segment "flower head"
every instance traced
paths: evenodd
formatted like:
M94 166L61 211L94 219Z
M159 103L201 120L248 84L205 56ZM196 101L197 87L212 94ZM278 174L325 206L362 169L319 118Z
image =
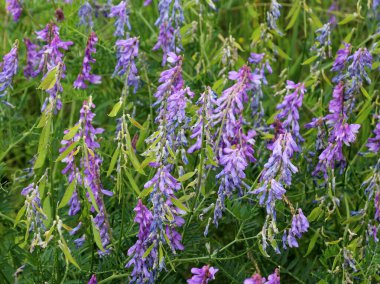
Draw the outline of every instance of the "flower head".
M19 0L6 0L6 8L8 13L12 15L13 19L13 21L17 22L18 21L20 16L22 12L22 8L20 4Z
M80 19L80 21L79 25L82 25L88 27L92 29L94 24L93 21L92 17L93 9L91 5L87 0L79 9L78 11L78 15Z
M218 269L208 266L210 265L206 265L201 268L192 268L191 271L193 275L192 278L187 280L187 283L190 284L205 284L209 282L210 281L215 279L215 275L218 271Z
M116 18L115 25L116 29L114 35L118 37L120 37L124 36L125 31L125 27L126 25L130 31L131 27L129 21L129 10L127 7L127 2L125 1L121 1L118 5L114 6L112 6L111 11L108 17L112 17Z
M13 105L3 99L7 94L9 89L12 88L12 80L14 76L17 72L18 64L18 41L16 41L9 53L5 54L3 58L3 62L1 64L2 68L0 72L0 98L1 102L9 106L13 107Z

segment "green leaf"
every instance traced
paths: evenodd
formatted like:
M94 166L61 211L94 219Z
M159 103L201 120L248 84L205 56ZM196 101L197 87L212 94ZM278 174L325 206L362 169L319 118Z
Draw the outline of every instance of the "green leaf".
M225 81L226 80L222 78L220 79L219 79L216 81L214 83L212 87L212 88L216 93L220 93L222 90L224 86Z
M110 117L115 117L120 109L122 105L122 101L117 102L115 105L114 104L112 111L107 115Z
M218 167L218 163L215 161L215 157L212 147L209 145L207 145L206 148L206 155L208 159L208 160L213 166Z
M353 14L349 14L351 15L346 16L343 20L338 23L338 25L343 25L348 23L354 20L355 18L356 20L356 16Z
M166 144L168 150L170 154L173 159L176 159L176 155L175 154L167 142L167 146Z
M373 107L373 104L372 106L371 101L367 100L363 106L362 107L361 111L359 113L355 122L355 124L362 124L368 117L372 111Z
M70 152L72 152L73 149L78 145L80 141L77 141L73 143L68 146L59 156L56 160L56 162L58 162L62 160L68 156Z
M148 188L144 188L143 192L142 190L139 196L140 199L141 197L141 199L149 195L153 190L153 186L152 186Z
M313 56L309 58L302 63L300 64L303 65L308 65L315 61L319 56L320 55L317 55Z
M92 215L91 217L91 221L93 234L95 242L99 249L103 252L105 251L105 250L102 244L100 233L94 222Z
M360 88L364 96L365 96L370 102L372 98L371 97L368 93L363 86L360 86Z
M310 241L306 254L303 256L305 257L309 255L313 249L314 248L319 236L319 233L320 229L317 229L315 233Z
M71 140L77 133L79 129L80 125L79 122L78 124L71 128L70 129L68 133L64 135L63 140Z
M59 64L56 66L47 73L45 77L37 88L37 89L48 90L52 88L53 88L57 81L58 77L58 73L60 65Z
M154 243L152 243L149 248L145 251L142 257L142 259L144 259L149 255L152 250L154 246Z
M323 212L323 210L319 207L317 207L313 209L307 218L310 223L318 219L319 217Z
M59 239L58 244L59 246L63 252L67 261L71 263L79 269L80 269L79 265L77 263L74 258L73 258L69 249L66 243L62 242Z
M36 161L34 165L34 169L37 169L42 167L45 161L47 153L49 140L51 129L51 119L50 116L42 130L39 141L37 157Z
M96 201L95 197L91 189L89 188L87 188L87 192L89 193L91 202L96 211L99 213L99 208Z
M76 185L76 181L74 179L69 185L64 194L58 207L58 209L59 209L65 206L70 200L75 189Z
M164 257L162 245L161 243L159 246L159 262L160 264L163 259Z
M24 204L23 206L18 212L15 219L14 226L15 227L16 227L22 217L25 213L26 209L26 205Z
M127 116L130 122L135 126L141 130L144 130L143 126L134 119L128 114L127 115Z
M179 182L183 182L189 179L194 176L194 175L197 171L196 169L195 171L187 173L177 178L178 183Z
M52 218L52 208L51 203L50 196L48 196L44 199L43 204L43 211L47 217L46 221L45 219L44 222L45 226L49 226L47 225L51 224Z
M135 181L130 172L126 169L125 171L126 177L127 175L128 180L135 192L136 192L139 197L141 193L141 191L139 189L139 188Z
M148 135L148 131L150 122L150 118L148 117L146 121L143 124L143 128L140 132L138 140L136 144L136 147L139 151L143 149L145 141Z
M171 198L171 201L175 206L184 211L189 212L190 210L182 204L179 200L175 198Z
M116 164L117 160L119 156L120 148L118 147L115 151L113 155L110 163L109 168L107 172L107 176L111 176L110 175L112 172Z
M290 20L286 28L286 30L288 30L292 28L296 22L297 19L299 15L301 10L301 6L298 4L292 15Z

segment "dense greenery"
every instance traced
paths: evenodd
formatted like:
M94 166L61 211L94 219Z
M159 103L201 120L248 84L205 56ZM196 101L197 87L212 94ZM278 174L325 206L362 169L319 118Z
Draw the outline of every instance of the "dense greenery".
M265 54L274 72L266 75L269 84L263 86L263 120L257 130L250 106L244 108L244 130L256 129L254 155L257 161L249 163L244 180L252 190L258 187L260 175L271 153L266 146L274 136L274 129L268 126L276 122L277 106L283 99L287 80L305 83L306 91L300 113L300 132L305 140L291 161L298 169L286 191L287 200L296 208L302 208L311 228L298 240L299 248L282 248L282 232L291 225L292 213L284 200L276 202L279 254L269 245L266 252L262 249L261 231L267 215L265 208L259 205L257 196L244 191L243 196L234 195L226 200L226 208L217 228L211 221L220 181L215 177L222 169L215 154L208 154L205 148L188 156L189 162L186 166L175 152L173 176L178 177L181 169L190 174L181 180L182 187L176 194L188 211L184 216L185 224L179 229L185 249L174 254L166 247L164 253L166 268L159 273L158 283L185 283L191 276L190 269L208 264L218 268L215 283L241 283L256 272L266 277L279 267L282 283L380 283L380 247L368 233L368 224L377 225L373 197L369 197L361 184L371 176L379 156L368 152L367 141L373 134L380 108L378 91L379 81L378 15L369 0L337 1L337 8L328 10L333 1L311 0L281 1L281 16L276 23L284 35L267 28L267 14L271 1L249 0L227 0L215 1L216 10L212 9L212 0L182 0L185 20L181 29L184 81L196 95L187 105L186 112L194 124L198 118L196 101L208 85L219 95L232 84L227 72L243 67L252 52ZM70 4L60 0L22 0L23 12L17 23L6 12L4 1L0 5L0 56L8 53L15 41L19 41L19 69L13 80L13 88L6 97L15 108L0 104L0 283L86 283L94 273L100 283L127 283L132 269L124 267L130 258L126 252L135 243L138 227L134 222L134 208L140 198L149 209L153 206L143 185L152 178L156 170L144 164L143 152L149 147L143 140L157 130L157 107L152 106L161 72L170 67L161 65L162 51L151 51L157 40L158 28L154 24L159 15L156 0L146 7L141 0L130 0L131 35L139 38L139 55L136 61L139 75L139 87L136 93L129 89L127 99L116 117L109 116L124 89L124 78L112 75L117 61L114 19L102 16L94 17L94 29L99 39L91 72L102 76L101 85L89 84L88 90L73 89L73 83L80 72L89 31L79 24L78 10L83 3L75 0ZM101 178L104 188L115 193L112 197L105 196L104 201L112 233L112 248L109 256L99 257L87 209L75 216L68 216L68 206L58 207L69 185L66 175L60 173L66 165L57 159L65 131L77 123L82 104L91 95L95 106L94 126L106 129L97 135L100 146L96 153L102 157ZM314 118L326 115L335 85L331 79L337 74L331 71L336 52L343 46L343 42L351 43L353 51L366 46L373 56L372 70L367 69L372 84L364 82L356 96L356 103L349 116L349 122L361 125L355 142L343 147L347 165L329 172L328 179L312 175L320 153L314 155L317 130L303 127ZM52 116L46 147L39 150L47 152L42 166L32 170L44 129L40 124L42 105L48 95L43 89L37 89L43 80L41 76L25 79L22 70L26 62L26 51L23 38L35 39L35 31L42 30L51 20L59 26L61 40L75 42L64 54L66 77L61 79L63 108ZM29 184L42 178L46 179L41 202L49 220L44 221L48 231L57 215L66 227L61 236L56 232L46 248L37 247L30 253L32 232L28 238L26 217L19 213L26 199L20 192ZM133 118L128 120L128 131L135 144L135 153L139 166L129 162L120 176L111 161L117 147L115 139L116 124L122 112ZM318 57L313 47L316 42L316 31L333 16L338 24L331 27L331 57ZM77 237L68 234L66 228L74 228L81 219L86 235L91 237L78 249L73 242ZM78 267L63 254L58 243L63 236ZM60 7L65 19L58 22L54 12ZM205 169L205 159L216 159ZM199 178L199 171L207 176L204 180ZM203 232L209 224L209 231L206 237ZM220 125L215 125L213 130L216 134ZM187 136L192 132L188 127Z

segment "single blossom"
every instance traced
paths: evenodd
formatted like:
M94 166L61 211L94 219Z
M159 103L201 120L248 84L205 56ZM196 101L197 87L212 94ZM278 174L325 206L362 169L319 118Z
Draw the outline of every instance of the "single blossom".
M91 32L86 45L84 58L83 61L82 68L81 72L74 83L74 88L78 88L85 89L87 88L87 84L84 82L87 81L93 84L100 84L101 82L101 76L97 75L91 74L91 67L90 63L94 63L97 61L93 58L92 53L93 55L96 51L96 50L95 46L98 41L98 38L95 32Z
M2 67L0 73L0 101L5 104L11 107L15 107L13 105L8 102L4 99L3 99L8 93L9 89L13 88L12 87L12 81L14 76L17 72L18 64L18 41L16 41L13 46L9 53L5 54L3 58L3 62L1 64L0 62L0 67Z
M218 269L208 266L210 265L206 265L201 268L193 268L191 269L191 273L193 274L192 278L187 280L187 283L190 284L206 284L210 282L208 281L215 280L215 275L218 271Z

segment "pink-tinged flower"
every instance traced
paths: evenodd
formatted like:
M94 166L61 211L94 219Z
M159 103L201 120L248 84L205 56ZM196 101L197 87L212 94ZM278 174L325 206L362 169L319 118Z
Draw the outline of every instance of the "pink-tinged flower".
M91 67L90 63L95 63L96 61L92 56L92 54L96 53L96 49L95 46L98 41L98 38L95 32L91 32L86 45L84 59L83 58L82 70L81 72L74 83L74 88L78 88L85 89L87 88L87 84L84 82L87 81L93 84L100 84L101 82L101 76L97 75L91 74Z
M125 25L127 26L130 31L131 27L129 21L129 10L127 7L127 2L125 1L121 1L118 5L114 6L111 7L111 11L108 17L112 17L116 18L115 25L116 29L114 35L115 36L119 37L124 36L125 30Z
M380 148L380 120L379 121L378 123L377 123L375 128L373 132L375 135L375 137L373 138L368 138L367 147L368 147L370 151L375 153L379 152ZM380 119L380 116L378 118Z
M3 62L0 63L0 67L2 67L0 73L0 101L6 105L11 106L9 107L14 107L13 105L8 102L4 99L3 98L8 94L8 90L12 88L12 81L15 74L16 76L18 65L18 41L16 41L13 46L9 53L5 54L3 58Z
M8 13L12 15L13 19L13 21L17 22L18 21L20 16L21 16L22 10L22 8L19 1L17 0L6 0L6 8Z
M278 268L276 268L273 274L272 274L268 276L268 280L264 283L267 284L280 284L280 272Z
M88 283L89 284L97 284L98 283L97 280L96 276L94 273Z
M215 275L218 271L218 269L208 266L210 265L206 265L201 268L192 268L191 271L193 275L192 278L187 280L187 283L190 284L206 284L210 281L215 279Z
M259 274L257 273L253 275L251 275L253 276L244 280L243 284L264 284L266 281L265 277L263 277Z

